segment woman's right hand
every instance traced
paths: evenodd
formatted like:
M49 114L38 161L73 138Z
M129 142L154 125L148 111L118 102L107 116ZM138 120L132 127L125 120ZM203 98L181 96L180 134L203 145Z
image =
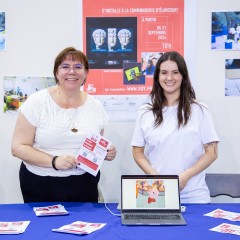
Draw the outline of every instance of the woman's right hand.
M70 155L60 155L62 156L58 156L55 160L55 167L59 170L65 170L75 168L77 167L77 159L74 157Z

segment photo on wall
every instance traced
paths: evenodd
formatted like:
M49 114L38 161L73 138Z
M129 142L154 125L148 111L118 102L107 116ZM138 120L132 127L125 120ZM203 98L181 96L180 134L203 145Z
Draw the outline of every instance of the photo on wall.
M219 12L213 11L212 13L212 17L211 38L211 49L214 50L240 50L240 12L236 12L224 11Z
M126 85L130 85L135 84L144 85L145 83L145 75L142 74L141 69L141 63L135 62L131 63L123 63L123 84Z
M5 49L5 33L6 35L5 28L5 12L0 12L0 51L6 50Z
M226 59L225 62L225 96L240 96L240 59Z
M153 75L155 70L156 64L158 60L163 54L162 52L144 52L141 54L142 60L142 74L147 75Z
M16 113L21 105L22 105L31 94L40 90L46 88L53 86L56 84L55 79L54 77L43 77L21 76L4 76L4 113Z

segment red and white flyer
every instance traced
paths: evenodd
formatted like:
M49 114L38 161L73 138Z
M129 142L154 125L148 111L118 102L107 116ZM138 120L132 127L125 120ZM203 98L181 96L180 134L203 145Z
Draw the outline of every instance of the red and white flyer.
M236 235L240 235L240 226L231 224L223 223L213 228L209 229L209 230L218 232L223 233L233 234Z
M38 216L44 216L61 215L67 215L68 213L65 209L63 205L59 204L57 205L55 205L43 207L34 207L33 209L37 217Z
M89 135L88 135L85 140L78 153L77 157L78 163L79 161L78 167L91 174L95 176L96 176L107 154L107 149L111 146L111 142L107 139L102 136L98 133L93 133Z
M206 216L207 216L215 218L219 218L226 219L232 221L240 221L240 213L233 212L227 211L221 209L217 209L213 211L203 215Z
M107 224L105 223L93 223L78 221L72 223L71 224L65 225L61 227L56 229L52 229L52 231L66 233L81 235L85 234L89 234L104 227Z
M20 234L24 232L30 223L30 221L18 221L16 222L0 222L0 234Z

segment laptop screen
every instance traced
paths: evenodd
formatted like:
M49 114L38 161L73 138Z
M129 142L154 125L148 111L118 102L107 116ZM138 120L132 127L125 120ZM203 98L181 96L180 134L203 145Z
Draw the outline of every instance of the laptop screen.
M178 175L122 175L121 182L121 198L122 210L128 210L126 209L137 210L149 210L153 209L170 210L180 210L179 185Z

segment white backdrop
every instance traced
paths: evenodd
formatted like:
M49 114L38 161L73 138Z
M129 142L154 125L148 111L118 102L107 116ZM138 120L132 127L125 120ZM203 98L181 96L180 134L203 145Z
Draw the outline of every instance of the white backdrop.
M20 76L52 76L53 61L60 50L68 46L73 46L81 49L82 44L81 25L81 0L37 0L33 1L29 0L0 0L0 12L6 12L6 28L7 34L6 51L0 53L0 78L2 82L0 93L3 97L3 76L13 75ZM219 158L208 170L208 172L236 173L240 172L240 151L239 144L240 128L239 124L240 120L240 97L224 97L224 81L225 77L224 66L225 58L240 58L239 52L221 51L214 52L210 50L211 20L211 10L221 10L240 11L234 8L240 4L238 0L221 1L217 0L185 0L185 57L189 68L192 81L199 99L204 101L211 107L217 130L221 140L219 147ZM134 123L127 123L115 122L109 124L105 130L105 137L110 138L118 150L117 158L112 162L103 163L100 187L106 202L118 202L120 195L120 174L136 174L141 172L135 163L132 157L130 144ZM0 130L1 134L0 141L0 203L10 203L23 202L19 186L18 173L20 160L12 156L10 146L16 119L15 115L5 114L0 110ZM3 110L3 100L0 105Z

